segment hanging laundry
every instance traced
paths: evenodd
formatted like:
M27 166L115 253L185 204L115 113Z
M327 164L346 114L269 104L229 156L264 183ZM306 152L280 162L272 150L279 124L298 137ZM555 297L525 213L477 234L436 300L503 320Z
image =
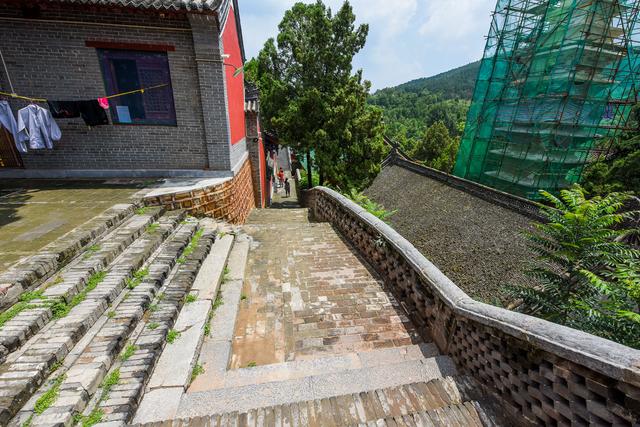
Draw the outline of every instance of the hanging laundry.
M7 101L0 101L0 127L5 127L13 137L15 143L19 150L22 149L18 143L18 130L17 123L9 104ZM25 149L26 152L26 146Z
M110 124L106 113L103 107L102 108L97 100L91 100L89 101L78 101L78 106L81 116L84 120L86 125L91 126L105 125Z
M61 118L67 119L68 118L75 118L80 117L80 112L79 108L78 101L47 101L52 117L60 119Z
M18 131L18 138L16 142L20 152L27 152L27 141L29 149L45 149L43 148L53 149L53 142L61 139L61 131L48 110L39 106L32 104L18 111L18 119L17 123Z
M108 110L110 106L109 107L109 103L108 98L104 97L102 98L98 98L97 100L99 104L103 109Z

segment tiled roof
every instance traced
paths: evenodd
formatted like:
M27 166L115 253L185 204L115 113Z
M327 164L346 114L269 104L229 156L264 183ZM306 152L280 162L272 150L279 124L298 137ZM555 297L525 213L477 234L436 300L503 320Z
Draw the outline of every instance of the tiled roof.
M91 5L114 6L127 7L140 9L175 10L208 11L216 11L222 2L222 0L48 0L51 2L76 4L85 5Z

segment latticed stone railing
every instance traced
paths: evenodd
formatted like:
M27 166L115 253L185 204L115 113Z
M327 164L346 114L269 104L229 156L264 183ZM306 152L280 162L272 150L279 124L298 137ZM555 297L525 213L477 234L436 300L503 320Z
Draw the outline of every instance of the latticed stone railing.
M443 353L451 357L461 371L474 377L499 403L518 426L524 423L555 425L600 425L633 426L640 421L640 351L585 333L529 316L478 302L469 297L393 229L345 197L327 188L317 187L307 194L307 200L315 219L332 223L363 255L409 312L414 322L424 336L434 341Z

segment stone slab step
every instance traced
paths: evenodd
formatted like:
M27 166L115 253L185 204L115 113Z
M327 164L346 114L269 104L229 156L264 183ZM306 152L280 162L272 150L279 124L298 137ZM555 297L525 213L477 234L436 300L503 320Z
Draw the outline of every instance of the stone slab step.
M11 267L0 275L0 310L4 310L17 302L20 295L38 285L64 266L95 239L115 228L133 214L138 205L134 204L116 204L104 212L69 232L42 248L38 253L23 260Z
M121 291L127 294L127 298L121 298L119 303L112 309L112 313L94 337L88 342L81 355L68 370L59 386L60 397L54 401L48 409L31 419L31 426L42 426L57 422L71 424L74 413L83 411L89 399L97 394L98 388L117 359L116 357L141 319L145 311L168 275L179 256L187 246L196 228L196 223L187 223L180 226L165 242L157 255L146 266L150 274L132 289ZM118 393L100 392L100 401L114 403L121 399ZM28 404L25 408L27 413L34 408ZM125 374L118 368L118 375Z
M92 290L86 293L83 299L64 316L52 322L35 335L18 351L9 356L6 363L0 366L0 425L12 417L36 391L48 376L52 368L64 359L83 336L98 320L126 285L129 278L144 265L146 261L176 227L185 214L177 212L170 212L159 218L157 228L146 232L123 252L110 268L101 282Z
M147 213L131 217L114 230L95 242L94 250L86 251L41 286L43 297L25 302L20 302L10 308L12 310L20 310L16 316L0 327L0 345L7 349L7 355L15 351L34 335L51 320L52 316L51 310L44 306L50 299L63 298L68 302L83 289L93 274L106 267L144 232L146 228L162 213L162 209L154 208Z
M159 426L199 426L203 425L220 426L236 425L241 426L361 426L460 426L481 427L486 418L480 405L476 402L463 401L453 378L447 377L424 382L418 382L399 386L352 393L311 400L301 400L281 405L268 406L236 411L231 410L217 414L189 417L171 420L159 420L153 423L137 424L144 427Z
M194 282L192 292L197 292L198 300L190 304L185 305L179 315L174 328L180 335L174 343L165 347L156 366L152 376L147 386L147 390L138 409L136 416L142 419L174 416L180 403L181 398L192 379L192 372L198 360L201 346L205 336L205 325L211 320L209 315L225 272L225 266L232 247L233 237L227 234L217 241L213 246L210 254L204 262L210 262L206 269L204 264ZM235 263L238 257L236 249L232 257ZM229 271L227 275L238 274L234 271Z
M142 397L146 385L164 349L178 345L176 342L170 344L166 341L169 331L173 328L178 314L185 303L185 298L189 293L203 262L209 253L216 236L217 226L210 221L201 220L202 232L198 239L192 239L193 251L175 266L165 285L152 303L153 310L149 310L143 319L143 323L140 334L134 340L134 351L127 360L120 365L121 381L111 389L113 399L108 399L98 402L95 409L101 411L103 415L101 422L107 425L113 424L122 425L130 420Z
M324 399L339 395L357 393L364 391L399 386L416 382L424 382L455 375L456 369L451 359L445 355L431 358L364 368L307 377L293 380L273 382L184 394L177 415L181 418L233 411L245 411L253 408L288 404L303 400L313 400Z
M250 214L247 220L246 224L272 224L277 223L281 224L286 223L309 223L309 210L304 208L298 209L254 209Z

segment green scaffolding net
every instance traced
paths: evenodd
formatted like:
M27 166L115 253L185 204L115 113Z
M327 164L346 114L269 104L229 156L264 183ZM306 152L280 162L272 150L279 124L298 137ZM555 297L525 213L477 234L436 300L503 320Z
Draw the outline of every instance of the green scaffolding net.
M637 101L637 80L640 76L640 68L638 15L640 0L498 0L486 46L454 171L455 175L511 193L533 199L538 198L540 189L554 192L578 182L586 164L608 154L618 132L624 130L631 109Z

